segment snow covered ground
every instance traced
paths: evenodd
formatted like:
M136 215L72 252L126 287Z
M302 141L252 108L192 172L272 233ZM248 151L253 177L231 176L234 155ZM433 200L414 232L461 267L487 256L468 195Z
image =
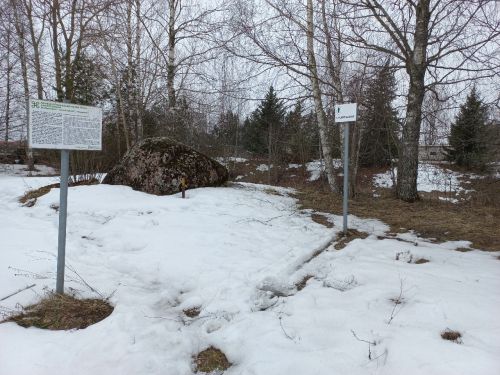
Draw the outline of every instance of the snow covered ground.
M122 186L95 185L70 188L67 247L67 286L83 297L95 297L80 277L112 301L115 309L108 318L84 330L70 331L46 331L34 328L25 329L13 323L0 324L0 375L91 374L152 374L187 375L193 373L192 356L212 344L224 351L233 365L225 375L355 374L377 374L496 375L500 373L500 294L500 262L494 254L477 251L457 252L452 249L469 245L463 241L436 245L407 233L396 239L377 239L388 227L376 220L366 220L350 217L351 226L370 233L369 238L352 240L342 251L334 250L332 241L341 227L341 216L327 215L335 225L331 230L312 221L309 211L299 211L293 198L286 196L287 190L276 188L284 196L265 193L270 188L262 185L240 184L232 187L189 190L185 201L177 195L160 197L137 192ZM27 188L53 183L53 178L0 176L0 298L33 283L37 286L0 302L0 312L37 301L37 296L55 287L55 256L57 245L57 212L50 206L58 203L58 188L39 199L34 207L22 207L16 200ZM462 332L462 343L444 341L439 334L448 328ZM200 316L191 320L182 311L196 306L201 308ZM295 284L308 275L313 276L300 292ZM407 263L418 258L429 259L425 264ZM320 255L313 257L316 251L326 248Z
M0 175L23 176L28 176L30 172L27 170L27 166L22 164L0 164ZM31 172L31 176L41 176L54 175L58 172L54 168L44 165L39 165L35 165L35 170Z
M467 191L460 186L459 178L461 174L442 167L438 165L423 163L419 163L418 170L417 185L418 191L429 192L433 191L448 192L454 192L458 193ZM391 175L391 171L380 174L374 175L374 185L379 187L390 188L393 186ZM394 172L397 177L397 167Z

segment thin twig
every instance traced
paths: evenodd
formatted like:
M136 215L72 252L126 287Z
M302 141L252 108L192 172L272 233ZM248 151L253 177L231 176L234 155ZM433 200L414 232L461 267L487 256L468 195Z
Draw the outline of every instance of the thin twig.
M391 313L390 318L387 323L389 326L395 317L401 310L401 307L397 313L396 310L397 306L401 304L402 306L402 302L403 296L402 298L403 292L403 279L400 278L400 292L398 297L394 300L393 299L394 305L394 306Z
M282 323L282 316L279 316L279 318L280 326L285 336L289 339L293 341L294 341L293 337L290 336L285 330Z
M66 263L66 268L75 274L85 286L86 286L93 292L99 295L102 299L106 299L104 296L104 295L94 288L89 284L86 281L71 265L67 264Z
M368 344L368 359L371 360L372 360L371 346L374 345L376 345L376 342L373 341L373 342L367 340L361 339L358 337L354 331L354 330L351 329L351 332L356 339L361 342L364 342Z
M19 293L28 289L30 289L37 285L35 284L31 284L33 285L30 285L18 290L15 292L0 299L0 301L3 301Z

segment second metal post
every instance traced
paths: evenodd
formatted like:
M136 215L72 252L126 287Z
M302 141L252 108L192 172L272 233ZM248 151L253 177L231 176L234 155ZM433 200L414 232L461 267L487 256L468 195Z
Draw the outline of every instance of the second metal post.
M348 206L349 188L348 184L349 162L349 122L346 122L344 132L344 159L343 163L344 165L343 188L343 231L344 235L347 235L348 225L347 219L348 213Z

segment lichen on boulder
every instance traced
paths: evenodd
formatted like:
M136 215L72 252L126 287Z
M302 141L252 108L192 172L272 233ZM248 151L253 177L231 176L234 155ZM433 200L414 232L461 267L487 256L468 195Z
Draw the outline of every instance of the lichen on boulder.
M179 192L181 179L184 178L188 188L219 186L225 183L228 178L228 172L226 168L216 161L182 144L176 142L166 137L146 138L130 149L122 159L107 175L103 180L105 184L130 186L135 190L157 195L166 195Z

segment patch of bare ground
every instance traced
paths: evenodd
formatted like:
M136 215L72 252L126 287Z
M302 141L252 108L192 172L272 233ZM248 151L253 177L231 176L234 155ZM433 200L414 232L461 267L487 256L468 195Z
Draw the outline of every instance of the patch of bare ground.
M220 350L212 346L197 354L194 358L195 368L195 372L208 373L212 373L216 371L224 371L228 369L231 365L224 353Z
M347 234L341 233L339 233L339 236L337 241L334 247L336 250L340 250L346 247L348 243L357 238L362 239L368 237L368 233L357 231L359 230L353 229L348 229Z
M20 313L9 317L3 322L14 322L23 327L35 327L44 329L55 330L83 329L104 319L110 315L114 308L110 305L108 301L101 299L78 299L73 296L51 293L44 298L38 303L24 307Z
M194 318L198 316L199 315L201 311L201 307L198 306L183 310L183 312L186 316L190 318Z
M52 188L59 188L61 184L57 183L47 185L39 188L26 191L18 200L18 202L28 207L32 207L36 203L37 199L44 195L48 194ZM73 186L92 185L100 183L97 179L91 179L89 180L82 180L75 183L70 183L67 185L71 187Z
M452 341L457 343L461 343L461 338L462 336L460 332L448 329L447 329L442 332L441 333L441 337L445 340L447 340Z
M320 214L314 213L311 215L311 219L315 222L324 226L328 228L333 228L334 224L330 222L326 216Z
M469 179L470 183L462 185L469 190L474 190L460 204L453 204L439 199L440 194L432 193L428 194L422 193L419 202L407 203L397 199L392 190L380 188L376 190L377 197L374 197L373 178L374 174L384 172L385 168L363 168L358 172L358 193L349 203L350 213L362 218L377 218L389 225L394 234L406 232L412 230L423 237L433 239L437 242L457 240L467 240L472 242L471 247L488 251L500 251L500 179L492 177ZM304 166L290 169L279 167L269 173L256 171L258 165L267 163L266 159L253 159L243 163L236 163L233 176L245 176L237 181L278 185L298 189L297 197L302 208L340 215L342 211L342 196L329 192L328 185L323 177L314 182L308 181L309 173ZM447 165L446 168L454 169Z
M389 225L393 233L402 233L413 230L422 237L433 238L438 242L457 240L467 240L472 242L472 247L489 251L500 251L500 188L497 194L498 199L496 204L474 204L472 199L466 203L453 205L445 202L425 200L423 199L413 203L407 203L395 198L391 191L385 189L379 191L380 197L374 198L373 193L360 191L349 203L350 213L362 218L377 218ZM303 187L297 195L301 208L337 214L342 214L342 196L330 192L326 186L319 185Z
M309 280L314 277L311 275L305 275L300 281L295 284L296 287L298 291L300 291L305 288L306 285L308 281Z
M417 264L424 264L430 262L428 259L424 258L419 258L417 259L412 263Z
M256 158L254 159L250 159L245 162L233 164L228 166L229 168L230 179L235 181L242 182L276 185L286 187L297 187L302 186L304 181L309 177L309 173L304 165L299 166L299 168L288 168L288 164L273 166L268 172L267 170L261 171L256 169L261 165L268 165L267 159L263 158Z
M32 207L36 202L37 199L42 196L46 194L53 188L57 188L59 187L59 183L55 184L53 184L41 187L37 189L30 190L26 192L20 197L18 201L28 207Z

